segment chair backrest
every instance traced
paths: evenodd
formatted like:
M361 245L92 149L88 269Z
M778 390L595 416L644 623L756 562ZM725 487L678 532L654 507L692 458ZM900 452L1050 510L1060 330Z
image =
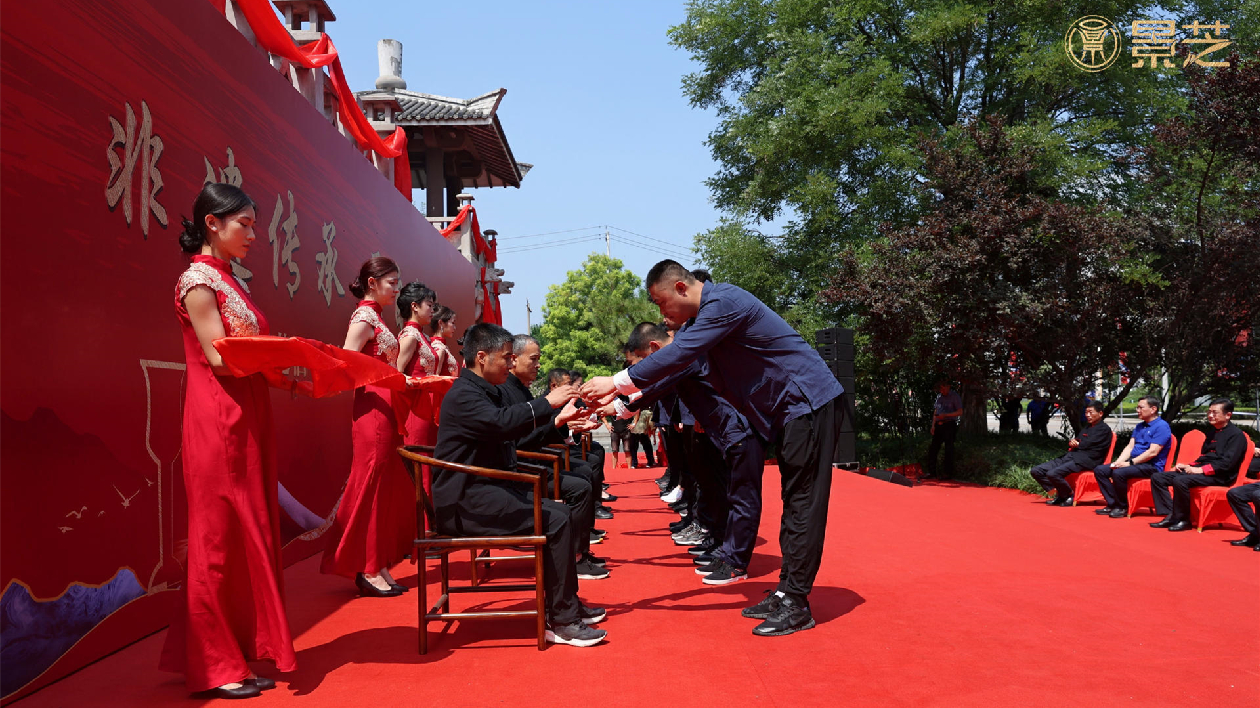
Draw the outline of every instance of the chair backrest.
M423 536L424 528L436 529L436 517L433 502L424 488L422 471L420 462L406 455L402 455L405 467L412 478L416 495L419 535ZM425 445L411 445L403 447L407 452L427 456L433 456L434 447Z
M404 462L408 472L412 477L416 489L418 538L423 538L425 534L425 526L420 523L421 512L429 522L428 529L437 529L436 517L433 502L423 487L422 466L427 465L432 468L472 475L477 477L530 484L534 487L533 501L534 535L543 535L542 511L543 487L544 475L514 471L499 470L443 461L433 457L433 446L416 445L414 446L402 446L397 449Z
M1245 477L1248 470L1255 453L1256 445L1253 439L1247 434L1246 439L1247 447L1236 478L1232 486L1236 487L1252 482Z
M1112 462L1118 435L1113 430L1109 449L1104 464L1108 465Z
M1184 463L1189 464L1199 457L1206 439L1206 435L1203 431L1195 429L1188 432L1182 437L1176 460L1176 464Z
M1171 435L1166 457L1165 471L1169 471L1173 469L1176 463L1176 455L1178 447L1178 440L1175 435Z

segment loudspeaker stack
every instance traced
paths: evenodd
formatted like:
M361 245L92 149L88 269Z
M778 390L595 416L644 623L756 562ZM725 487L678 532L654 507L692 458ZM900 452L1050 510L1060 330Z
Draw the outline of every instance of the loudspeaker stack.
M857 469L854 395L855 391L854 346L854 330L843 328L830 328L816 331L817 350L844 389L841 401L843 421L836 447L835 464L847 469Z

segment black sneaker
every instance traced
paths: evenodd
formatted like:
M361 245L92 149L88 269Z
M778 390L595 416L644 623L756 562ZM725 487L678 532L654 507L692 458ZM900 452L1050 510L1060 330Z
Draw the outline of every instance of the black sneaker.
M607 559L601 558L596 556L589 551L585 551L579 559L579 562L585 561L597 566L602 567L606 566L607 562Z
M693 563L697 566L703 567L711 565L718 559L711 553L706 553L693 557Z
M672 522L668 525L670 533L677 533L685 529L694 522L694 518L688 515L681 518L678 521Z
M609 493L606 491L602 493L602 500L606 502L614 502L618 500L618 497Z
M608 507L600 506L595 511L594 515L596 519L607 520L614 518L613 512Z
M606 568L593 564L586 560L578 562L575 566L576 574L579 579L604 579L610 576L610 572Z
M600 537L603 537L607 535L607 531L602 529L596 528L592 528L591 533Z
M766 619L773 613L777 611L783 598L776 590L766 590L767 597L756 604L742 610L741 615L747 618L758 619Z
M721 547L721 540L710 536L708 539L697 545L693 546L688 549L688 553L692 555L697 556L707 553L712 553Z
M606 611L602 608L592 608L587 606L579 600L579 617L583 623L590 625L600 623L606 619Z
M815 623L807 603L790 596L784 596L779 603L779 607L760 624L753 629L753 634L759 636L785 636L796 632L813 628Z
M588 647L600 643L605 637L608 632L590 627L580 620L570 624L547 629L545 633L545 638L549 643L564 644L581 647Z
M745 569L733 567L725 561L720 559L705 568L697 568L697 574L704 570L709 571L701 582L712 585L723 585L747 579L748 575Z
M594 545L600 544L604 542L604 535L592 532L589 537L589 544Z

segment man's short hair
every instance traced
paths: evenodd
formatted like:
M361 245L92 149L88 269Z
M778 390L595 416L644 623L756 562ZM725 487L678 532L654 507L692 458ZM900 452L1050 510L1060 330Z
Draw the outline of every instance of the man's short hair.
M627 348L635 353L648 351L650 341L657 341L663 343L667 342L669 335L668 330L659 323L649 322L642 322L634 328L627 342Z
M566 383L569 377L569 373L567 369L559 368L552 368L547 375L547 379L549 386L558 386Z
M692 270L693 277L698 281L703 283L713 281L712 277L708 270L702 269L696 269Z
M1144 396L1139 399L1140 402L1144 402L1158 411L1161 410L1161 403L1159 399L1153 396Z
M503 327L490 323L477 323L467 330L463 339L463 349L465 365L469 367L474 366L477 353L482 352L491 353L499 351L507 344L513 342L513 335Z
M577 379L584 379L584 374L580 370L574 369L570 369L568 372L569 377L571 382Z
M1095 400L1090 402L1084 407L1087 409L1093 409L1101 414L1105 413L1105 405L1100 401Z
M689 284L695 283L696 279L692 272L673 260L667 259L659 262L650 269L645 280L645 288L650 289L660 282L667 279L681 281Z
M537 340L529 334L518 334L513 337L513 354L518 356L522 354L530 343L538 344Z
M1234 410L1234 404L1232 400L1225 397L1213 399L1210 403L1208 407L1220 405L1224 413L1232 413Z

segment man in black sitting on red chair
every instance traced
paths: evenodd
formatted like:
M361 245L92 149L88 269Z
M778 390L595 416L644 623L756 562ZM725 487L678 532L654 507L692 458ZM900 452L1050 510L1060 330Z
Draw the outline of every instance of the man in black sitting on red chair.
M1192 464L1179 463L1172 471L1154 473L1151 478L1151 489L1157 513L1166 515L1163 520L1149 524L1154 528L1166 528L1170 531L1185 531L1193 527L1189 517L1191 506L1191 488L1205 486L1231 486L1237 478L1247 449L1247 435L1230 422L1234 406L1229 398L1220 398L1212 401L1207 412L1207 421L1210 425L1200 456ZM1170 499L1169 485L1174 489Z
M1090 470L1103 463L1112 442L1112 431L1103 420L1105 408L1100 401L1092 401L1086 405L1085 414L1087 425L1077 436L1069 441L1069 453L1035 467L1029 473L1047 492L1056 491L1056 497L1046 502L1049 506L1071 506L1073 502L1073 489L1065 479L1067 475L1084 470Z

